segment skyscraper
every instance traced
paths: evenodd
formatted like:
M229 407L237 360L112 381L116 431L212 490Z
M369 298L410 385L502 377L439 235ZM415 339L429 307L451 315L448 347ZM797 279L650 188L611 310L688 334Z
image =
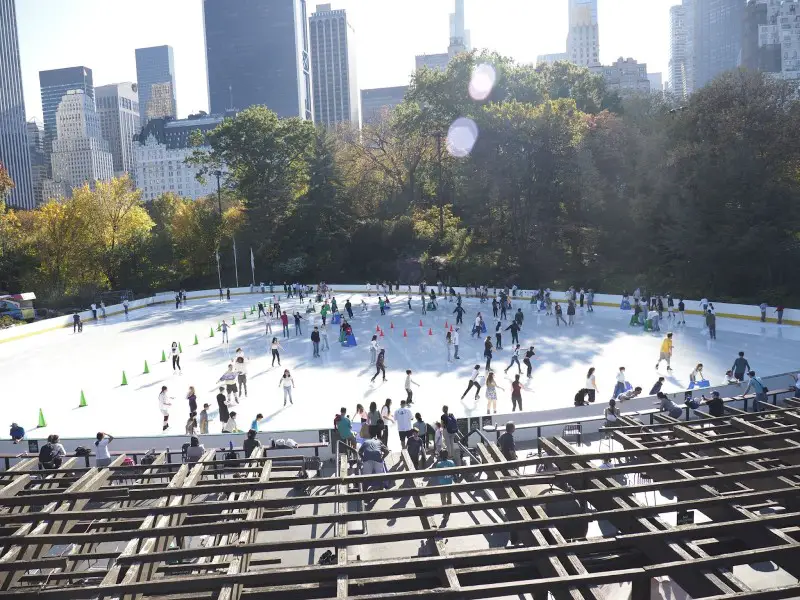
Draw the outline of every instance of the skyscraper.
M142 125L146 124L152 118L177 117L176 85L173 50L171 46L165 45L156 47L140 48L135 50L137 75L139 112Z
M350 122L356 127L360 126L360 106L357 79L354 29L349 25L345 10L332 10L330 4L317 5L317 10L309 20L310 33L311 60L313 76L313 92L314 122L328 126L343 122Z
M82 66L78 66L52 70L40 71L39 75L41 92L44 132L44 150L49 173L52 172L50 156L53 150L52 145L57 133L56 120L56 112L64 95L68 92L74 90L82 90L88 99L94 102L94 89L92 69Z
M785 79L800 79L800 0L762 0L757 7L753 7L748 3L748 15L753 19L757 19L756 11L760 8L764 8L763 21L759 25L757 67L761 70L778 73Z
M395 86L397 87L380 88L361 90L361 97L362 119L364 125L372 124L378 122L385 112L387 113L403 102L405 94L408 90L408 86Z
M28 148L17 26L14 0L0 0L0 160L8 171L16 186L6 200L11 207L32 208L36 205L31 176L31 166Z
M56 111L57 136L53 144L52 163L53 179L69 189L81 186L85 183L92 185L98 180L110 180L113 176L113 159L107 142L102 138L100 121L97 115L94 101L83 90L71 90L65 94Z
M416 69L427 68L439 71L445 71L447 68L451 59L461 52L472 51L470 31L465 29L465 13L464 0L455 0L455 12L449 15L449 42L448 51L444 53L427 54L417 55L415 59Z
M569 0L569 31L567 41L567 50L568 58L571 62L580 66L596 66L600 64L599 57L599 32L597 0Z
M102 136L108 143L113 159L113 166L115 174L134 173L134 137L139 133L140 125L139 91L136 83L126 82L96 87L96 98L97 112L100 122Z
M693 15L692 0L682 0L682 4L671 7L670 12L670 52L669 73L672 92L679 97L684 98L688 97L694 90Z
M28 147L31 164L31 172L35 205L42 203L44 199L43 192L43 183L47 176L47 169L44 150L44 133L43 126L37 120L33 119L27 122L27 131Z
M704 86L720 74L737 67L740 59L742 31L745 8L745 0L693 0L693 25L694 87L698 89Z
M222 114L230 108L244 109L254 105L265 105L283 118L296 117L312 120L313 116L308 26L305 0L203 0L209 98L211 113Z

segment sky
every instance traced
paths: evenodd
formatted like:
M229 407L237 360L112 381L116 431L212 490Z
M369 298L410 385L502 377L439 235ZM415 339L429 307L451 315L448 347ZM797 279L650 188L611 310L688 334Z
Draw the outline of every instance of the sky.
M174 47L178 111L180 117L208 108L208 102L201 0L138 0L129 3L118 0L16 0L27 117L42 120L38 71L79 65L92 68L95 86L126 81L136 81L134 48L168 44ZM317 4L331 3L335 9L345 9L356 34L358 82L361 89L407 84L417 54L446 52L449 41L449 13L454 11L454 0L308 0L310 15ZM473 47L490 49L522 63L535 62L537 55L565 51L568 22L566 0L466 0L466 26L471 32ZM669 8L678 0L599 0L600 61L607 65L621 56L648 63L648 71L666 74L669 58Z

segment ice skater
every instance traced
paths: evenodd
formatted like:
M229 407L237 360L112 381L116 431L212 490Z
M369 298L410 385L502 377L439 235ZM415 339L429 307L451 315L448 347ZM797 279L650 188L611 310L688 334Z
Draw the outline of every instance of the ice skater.
M283 386L284 400L283 406L285 407L288 399L289 403L293 405L292 390L295 386L294 381L288 369L286 369L283 374L279 382L279 387Z
M655 368L658 369L662 361L666 361L667 365L667 371L671 373L671 357L674 349L673 340L673 333L669 332L662 342L660 349L659 359L656 364Z
M276 359L278 362L278 366L281 366L280 351L282 348L279 342L277 337L273 337L270 346L272 357L272 366L274 367Z
M377 335L373 335L370 344L369 348L370 352L370 366L376 363L379 348L378 345L378 340Z
M257 306L258 308L258 315L256 316L260 317L263 315L264 317L268 316L266 314L264 305L262 301L259 301Z
M487 416L490 412L496 414L497 389L504 390L504 388L496 384L494 373L490 371L486 379L486 390L485 394L487 401Z
M481 373L481 366L476 364L471 375L466 389L460 398L463 400L473 387L476 387L475 401L479 399L480 390L481 386L478 382L478 379Z
M498 350L502 350L502 332L501 330L502 326L502 322L498 320L496 324L495 341L495 346Z
M567 307L568 325L573 327L575 323L576 308L574 300L570 300Z
M516 321L512 321L510 325L504 329L511 331L511 338L512 344L519 344L519 339L518 334L520 329L520 325Z
M520 412L523 410L522 405L522 400L521 391L523 386L520 381L520 374L516 374L514 380L512 383L512 393L511 397L512 401L512 412L515 412L518 406Z
M364 299L362 297L361 302L361 306L362 312L367 312L368 310L368 306Z
M506 374L512 366L516 363L518 369L518 373L522 374L521 373L521 367L519 357L521 347L518 342L513 350L510 363L508 367L504 371Z
M463 314L466 312L460 304L458 305L457 305L453 312L456 316L456 325L463 324Z
M123 300L124 315L125 313L126 318L126 320L129 314L129 301L127 298Z
M229 326L223 318L222 324L221 322L220 328L222 335L222 344L229 343L228 328Z
M326 351L330 349L328 339L328 330L327 325L323 325L319 330L320 333L322 350Z
M460 360L459 353L459 344L460 336L459 332L460 328L456 327L453 333L452 340L454 348L454 359Z
M230 404L232 402L238 405L238 393L237 382L238 376L233 368L233 364L229 364L226 372L219 378L218 382L222 382L225 386L227 395L227 399ZM231 402L231 395L233 395L233 399Z
M73 333L82 331L82 324L80 316L78 312L76 311L73 315Z
M447 330L445 338L445 342L447 353L447 361L448 363L452 362L451 356L452 336L452 332L448 331Z
M353 316L352 304L349 298L348 298L344 306L350 320L351 319L352 321L354 314Z
M484 356L486 359L486 368L487 373L490 370L491 362L493 355L493 345L490 336L487 336L484 345Z
M413 403L413 397L412 384L418 387L420 385L411 378L412 372L409 368L406 372L405 386L405 390L407 394L406 403L409 405Z
M168 390L167 386L162 386L161 391L158 397L159 405L159 409L163 416L163 422L162 431L166 431L169 427L169 408L172 404L170 400L174 398L168 396Z
M471 334L471 338L473 338L477 335L479 339L482 332L483 321L480 311L476 317L474 322L473 329Z
M498 302L496 297L492 299L492 303L493 317L496 318L498 317Z
M289 338L289 319L285 310L281 314L281 319L283 330L283 335L284 339Z
M248 396L247 389L247 366L246 359L243 354L236 357L234 367L237 374L237 380L240 393L246 397Z
M626 391L626 387L629 385L627 381L625 371L625 366L619 368L614 389L612 394L612 398L616 398L622 393Z
M273 331L271 325L270 317L265 314L264 323L265 321L265 335L269 336L273 334Z
M534 350L534 346L530 346L528 350L526 351L525 356L522 363L526 365L527 373L526 375L529 380L532 375L532 361L531 363L532 358L535 354Z
M302 333L300 320L306 320L301 316L299 312L296 311L294 315L295 335L296 337L303 334Z
M314 327L314 328L310 336L311 342L312 340L313 352L312 357L319 358L320 344L321 338L318 327Z
M379 374L382 374L382 381L385 382L387 381L386 377L385 362L385 349L381 349L378 354L376 360L375 364L376 368L376 372L371 379L371 383L376 379Z
M560 322L562 322L566 325L568 325L566 320L563 317L563 313L561 305L557 301L555 304L555 312L556 322L557 326L560 326Z
M681 324L685 325L686 324L685 319L685 304L683 299L682 297L678 304L679 320L677 324Z
M171 353L172 359L173 373L175 373L177 368L178 373L182 373L180 363L179 346L177 342L173 341L171 345Z

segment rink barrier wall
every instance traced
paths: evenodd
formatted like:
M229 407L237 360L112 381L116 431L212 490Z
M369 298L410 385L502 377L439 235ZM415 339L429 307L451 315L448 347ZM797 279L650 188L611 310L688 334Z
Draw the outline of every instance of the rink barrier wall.
M556 421L566 421L596 417L594 421L582 421L582 435L597 433L605 425L604 410L608 404L607 400L598 400L595 404L579 407L574 406L531 412L503 412L491 415L493 424L501 426L510 421L519 424L532 424ZM176 453L190 438L186 435L169 435L165 436L147 436L115 437L110 448L112 455L115 451L144 452L154 447L158 452L167 448ZM334 457L333 442L336 438L332 429L277 431L261 431L258 436L262 444L269 448L271 439L277 440L290 438L299 443L321 442L323 434L330 445L318 449L320 459L329 460ZM741 395L746 387L744 383L739 385L730 384L672 392L666 394L678 405L684 407L686 392L691 391L694 398L698 398L702 395L710 396L713 391L718 391L724 399ZM235 448L241 448L246 434L220 434L197 435L206 448L228 448L232 442ZM656 407L657 397L650 395L619 403L618 407L623 414L650 411ZM0 454L20 454L26 452L28 440L38 440L40 448L45 439L36 437L36 430L30 430L21 444L14 444L9 440L0 440ZM794 371L760 378L770 390L778 390L795 385ZM69 454L78 446L94 448L95 438L80 437L76 438L61 438L61 442ZM536 428L528 428L515 431L515 439L519 442L537 440ZM560 436L564 425L543 427L543 437ZM278 456L299 453L294 449L270 449L269 454ZM736 408L744 408L742 400L726 403ZM484 415L475 415L469 421L482 422ZM565 389L565 394L574 395L573 391ZM687 419L685 410L679 420ZM750 402L751 411L755 409L755 403ZM644 425L648 424L647 419L642 418Z
M55 330L72 326L72 315L66 315L0 330L0 344ZM758 306L713 302L717 317L759 321L761 314ZM168 304L174 302L175 292L164 292L129 303L129 311L136 310L159 304ZM619 307L622 301L622 295L595 294L594 305L608 307ZM271 295L268 290L262 294L258 285L254 288L246 287L231 288L231 296L253 295L261 298ZM187 292L187 300L219 298L219 289ZM366 285L333 285L334 294L361 293L366 292ZM800 325L800 309L787 308L784 312L783 325ZM685 300L687 315L702 315L698 300ZM121 304L106 306L107 317L123 314L125 310ZM550 294L554 301L564 302L566 298L567 291L554 291ZM515 299L530 303L531 291L520 290ZM767 322L776 324L775 307L770 305L767 310ZM90 309L79 313L84 324L94 321ZM275 286L275 295L285 297L282 286ZM412 286L414 296L418 297L418 287ZM402 286L398 296L407 295ZM464 293L465 287L454 288L458 292ZM371 291L375 295L375 285Z

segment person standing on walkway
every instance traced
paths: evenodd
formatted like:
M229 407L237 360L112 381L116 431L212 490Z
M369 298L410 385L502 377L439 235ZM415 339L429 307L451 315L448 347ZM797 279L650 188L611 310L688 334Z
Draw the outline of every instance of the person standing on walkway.
M596 398L597 390L595 373L595 369L596 368L592 367L588 370L586 378L585 391L588 397L588 403L594 403Z
M443 442L443 446L442 450L448 450L453 456L456 452L454 451L456 438L459 432L457 420L449 410L448 406L445 405L441 408L443 413L440 419Z
M413 392L411 386L415 384L418 388L420 385L411 378L412 372L409 368L407 371L406 369L405 389L407 396L406 403L410 406L413 402Z
M512 402L512 412L515 412L518 406L520 412L523 410L522 405L522 394L521 396L522 385L520 381L520 374L516 374L514 380L512 383L512 392L511 396Z
M476 401L479 398L480 388L481 387L478 381L481 369L480 365L475 365L469 380L468 385L465 391L462 395L461 399L463 399L470 391L473 387L477 387L475 397Z
M526 365L527 373L527 378L530 379L532 375L532 358L535 354L534 350L534 346L530 346L526 353L522 363Z
M203 409L199 414L198 420L199 430L199 434L208 434L209 432L208 426L209 420L208 410L211 406L207 403L204 403Z
M738 358L734 362L732 368L733 374L736 380L740 382L743 381L745 373L751 369L748 361L745 357L745 353L741 350L738 354Z
M460 360L459 353L459 327L456 327L453 333L452 338L453 345L454 349L454 359Z
M109 443L113 441L115 437L103 432L98 432L96 436L95 447L96 445L95 456L95 464L97 468L107 467L111 464L112 458L108 449Z
M279 382L279 387L283 386L284 402L283 406L285 407L288 399L290 404L293 404L292 394L292 390L295 386L294 381L288 369L285 369L283 374Z
M487 415L490 414L490 410L496 415L497 389L503 390L505 389L496 384L494 373L490 371L486 379L486 390L485 394L487 401Z
M180 363L179 348L178 343L173 341L171 345L171 352L173 371L173 375L176 371L182 374Z
M487 336L485 341L484 356L486 359L486 371L488 372L490 368L493 355L492 351L493 347L492 341L490 336Z
M376 379L379 374L382 374L382 381L385 382L387 381L386 377L385 364L385 349L381 349L378 354L376 360L375 364L376 368L376 372L371 379L371 383Z
M219 387L218 392L216 399L218 406L219 418L221 423L224 424L229 418L229 408L226 401L225 391L225 387Z
M394 423L394 418L392 414L391 406L392 402L390 398L387 398L384 404L381 409L381 419L384 425L381 431L381 439L384 445L388 445L388 426L389 422Z
M319 351L320 345L320 339L321 339L318 327L314 327L310 337L313 347L313 352L312 357L320 357Z
M447 486L447 490L443 487L443 491L440 492L440 498L442 506L452 504L452 492L449 488L453 482L453 475L442 475L437 477L437 485L442 486ZM450 458L451 454L446 450L443 449L439 454L439 459L434 463L432 468L437 469L455 468L455 463ZM445 513L443 524L449 519L449 513Z
M669 332L662 342L660 348L659 359L656 364L655 368L658 369L662 361L666 361L667 365L667 371L671 373L671 359L674 347L673 342L673 333Z
M504 372L507 373L510 368L516 363L518 369L518 373L522 374L521 373L521 367L519 359L520 349L520 345L521 344L517 343L514 349L511 357L511 361L509 365Z
M394 421L396 422L402 448L405 448L407 439L411 437L412 431L414 431L412 422L413 420L413 415L407 406L407 401L401 400L400 408L397 409L394 413Z
M370 352L370 365L374 365L376 362L379 348L377 335L373 335L370 344L369 348Z

